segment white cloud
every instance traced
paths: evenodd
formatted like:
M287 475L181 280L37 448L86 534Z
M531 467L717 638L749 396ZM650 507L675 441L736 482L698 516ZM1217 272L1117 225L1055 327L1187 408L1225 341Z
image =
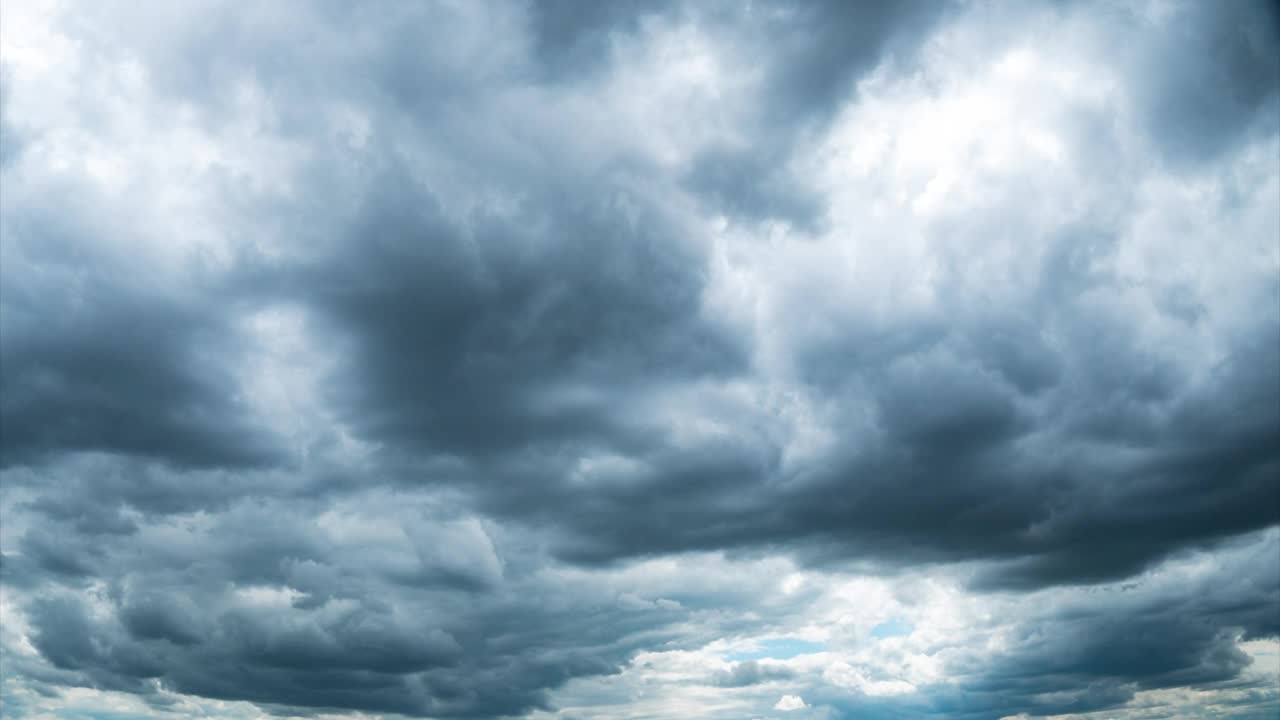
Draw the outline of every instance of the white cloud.
M774 706L774 709L787 712L804 709L809 707L801 697L796 695L783 695Z

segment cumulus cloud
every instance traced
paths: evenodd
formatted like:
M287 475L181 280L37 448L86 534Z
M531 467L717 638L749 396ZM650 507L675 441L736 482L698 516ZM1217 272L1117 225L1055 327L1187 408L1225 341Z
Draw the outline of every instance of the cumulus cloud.
M793 695L783 695L774 706L774 709L787 712L805 709L809 707L800 696Z
M133 716L748 717L805 709L834 718L1148 717L1275 713L1280 600L1280 39L1269 3L653 3L145 4L36 1L4 6L0 58L0 708L16 717L115 711Z

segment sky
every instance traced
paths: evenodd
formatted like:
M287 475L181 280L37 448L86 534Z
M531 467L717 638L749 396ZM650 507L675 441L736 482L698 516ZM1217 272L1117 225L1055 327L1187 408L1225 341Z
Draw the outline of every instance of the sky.
M1280 5L1262 0L784 2L769 0L116 1L3 0L0 20L0 714L13 720L526 718L532 720L1274 719L1280 716Z

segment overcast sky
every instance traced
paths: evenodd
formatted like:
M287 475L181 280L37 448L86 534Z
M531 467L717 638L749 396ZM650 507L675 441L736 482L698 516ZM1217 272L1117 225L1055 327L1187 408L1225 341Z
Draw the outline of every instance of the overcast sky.
M534 720L993 720L1012 717L1269 719L1280 717L1280 9L1267 0L1051 2L455 1L2 1L0 38L0 714L16 719L527 718Z

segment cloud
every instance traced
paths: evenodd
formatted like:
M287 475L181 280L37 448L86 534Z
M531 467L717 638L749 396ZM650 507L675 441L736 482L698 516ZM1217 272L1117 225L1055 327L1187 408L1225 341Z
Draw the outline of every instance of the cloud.
M1137 109L1151 137L1158 142L1166 158L1177 165L1211 160L1254 133L1273 131L1280 118L1280 72L1275 61L1276 8L1269 4L1252 4L1200 7L1189 4L1175 6L1142 21L1156 25L1162 32L1152 33L1152 41L1137 47L1134 70L1141 78L1135 84ZM1201 61L1187 62L1193 55Z
M144 455L192 466L255 466L274 462L277 451L267 429L255 427L242 401L226 390L235 380L227 376L221 345L234 333L207 305L214 295L135 286L120 279L125 257L85 257L75 244L90 230L94 209L34 208L24 213L24 197L15 192L8 210L9 236L4 259L14 275L4 284L3 389L4 456L6 464L33 462L66 452L103 451Z
M809 707L800 696L793 695L783 695L774 706L774 709L787 712L804 709Z
M397 506L393 498L364 497L345 503L327 502L318 514L306 503L280 501L261 509L239 503L210 518L188 515L144 526L92 555L92 570L74 573L32 596L27 618L34 647L55 668L73 673L79 684L158 696L153 677L166 692L280 705L460 717L521 713L545 703L545 690L576 676L613 672L644 638L654 638L676 615L666 604L625 604L607 589L562 580L551 571L520 562L498 567L493 543L477 522L433 516L430 508ZM582 646L556 647L547 641L573 632ZM87 578L112 577L114 588L102 588Z
M530 5L527 19L534 58L540 61L553 80L591 72L607 66L618 34L635 34L646 21L672 11L676 4L664 2L619 2L606 5L565 0Z
M98 704L141 715L396 714L418 717L743 717L806 708L835 717L994 717L1271 710L1280 700L1260 679L1274 655L1280 418L1280 175L1276 166L1277 41L1271 8L1156 3L1029 6L662 3L426 4L385 9L284 2L262 7L106 5L80 14L52 1L5 9L0 70L0 549L4 708L19 717Z
M791 160L813 134L820 134L846 100L857 95L857 81L879 65L909 58L930 29L953 9L949 3L898 3L887 6L863 6L826 2L800 7L777 3L760 3L747 12L733 13L721 9L713 18L732 57L758 68L754 94L741 111L736 134L697 151L683 183L711 211L749 224L776 220L807 231L821 227L826 219L825 199ZM763 56L750 50L767 45L771 50Z
M733 664L731 668L717 673L714 679L714 684L721 687L744 687L770 681L790 679L794 676L793 672L785 668L763 664L755 660L747 660Z

